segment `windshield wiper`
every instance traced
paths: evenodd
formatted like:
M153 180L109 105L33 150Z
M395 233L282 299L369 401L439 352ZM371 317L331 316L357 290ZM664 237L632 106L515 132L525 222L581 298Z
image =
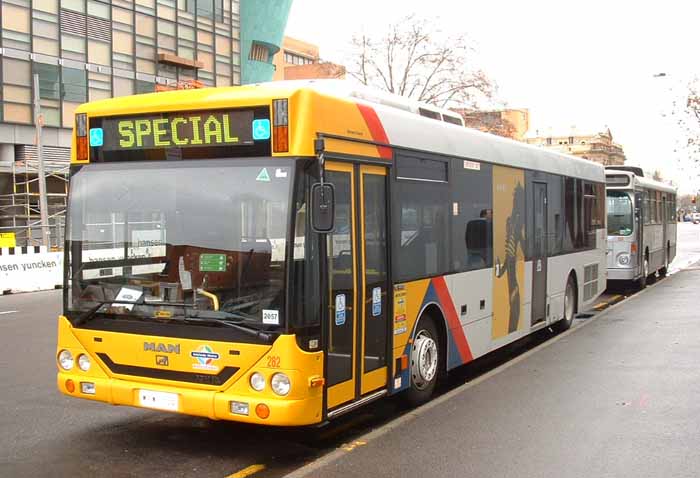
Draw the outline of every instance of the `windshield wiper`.
M175 316L165 319L168 321L181 321L187 323L193 323L217 325L234 328L244 333L268 342L272 340L274 334L263 331L253 325L257 323L250 318L240 314L230 312L220 311L189 309L181 305L185 310L184 316ZM73 326L79 326L91 320L99 311L105 305L123 304L132 305L143 305L142 302L124 301L112 300L110 301L100 301L93 307L86 311L73 321Z
M120 304L135 305L140 305L140 303L132 301L111 300L109 301L98 301L96 305L89 309L79 316L73 321L73 325L76 326L82 325L92 319L99 311L103 306L108 305Z
M268 342L272 340L274 334L265 332L254 326L247 317L231 313L219 311L204 311L194 310L190 313L182 317L173 317L167 320L180 320L186 323L193 323L219 325L236 329L248 335L250 335ZM221 314L225 314L225 317L221 317Z

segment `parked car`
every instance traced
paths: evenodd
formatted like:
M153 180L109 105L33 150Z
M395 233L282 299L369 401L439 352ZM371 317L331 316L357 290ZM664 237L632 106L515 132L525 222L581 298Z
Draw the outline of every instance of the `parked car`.
M700 213L693 213L692 216L692 220L693 224L700 224Z

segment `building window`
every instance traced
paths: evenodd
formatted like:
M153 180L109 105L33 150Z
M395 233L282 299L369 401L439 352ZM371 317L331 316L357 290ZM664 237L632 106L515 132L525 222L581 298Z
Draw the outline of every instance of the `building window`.
M569 144L573 145L574 143L574 138L573 136L569 136L568 141Z
M39 63L34 63L34 73L38 74L39 78L39 82L40 98L47 99L58 100L60 95L59 80L59 70L58 66Z
M140 80L136 80L135 85L135 94L149 93L155 91L155 83Z
M83 70L64 67L62 70L62 81L63 99L66 101L80 103L87 101L87 87L86 72Z
M285 51L284 55L284 59L285 63L290 64L297 65L314 64L314 59L286 51Z
M269 62L269 49L265 46L259 43L253 42L251 48L249 59L254 61Z
M553 138L549 137L547 138L546 139L546 144L548 145L552 145L552 139Z

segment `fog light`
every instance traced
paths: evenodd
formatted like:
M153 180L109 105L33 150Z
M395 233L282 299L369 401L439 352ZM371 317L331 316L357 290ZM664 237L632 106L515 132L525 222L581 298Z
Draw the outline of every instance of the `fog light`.
M72 369L74 364L74 360L72 355L70 351L66 350L61 350L58 356L59 365L65 370L68 371Z
M91 365L91 361L87 355L82 354L78 356L78 365L81 370L86 372L89 371Z
M249 416L249 404L245 402L230 401L230 413L234 414Z
M288 394L291 388L290 378L284 373L277 373L272 376L271 384L273 391L280 396L284 396Z
M257 405L255 410L258 417L262 419L265 419L269 417L270 412L269 408L266 404L262 404L262 403Z
M81 390L83 394L95 395L95 384L91 382L80 382Z
M253 389L257 391L260 391L264 390L265 386L265 380L264 376L260 373L258 372L254 372L250 377L250 384Z

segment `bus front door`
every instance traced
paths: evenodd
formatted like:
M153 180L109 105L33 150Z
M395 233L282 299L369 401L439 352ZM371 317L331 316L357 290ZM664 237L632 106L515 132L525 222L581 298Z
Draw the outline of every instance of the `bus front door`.
M327 237L327 257L329 290L327 322L327 409L331 410L351 403L386 387L388 376L388 310L387 189L387 171L385 167L327 162L326 167L326 181L335 186L335 229Z
M644 211L644 196L642 192L635 192L634 224L635 230L636 253L636 264L637 276L640 277L644 274L643 262L644 264L644 237L643 230L645 221L644 216L648 213ZM632 251L634 257L634 248Z

